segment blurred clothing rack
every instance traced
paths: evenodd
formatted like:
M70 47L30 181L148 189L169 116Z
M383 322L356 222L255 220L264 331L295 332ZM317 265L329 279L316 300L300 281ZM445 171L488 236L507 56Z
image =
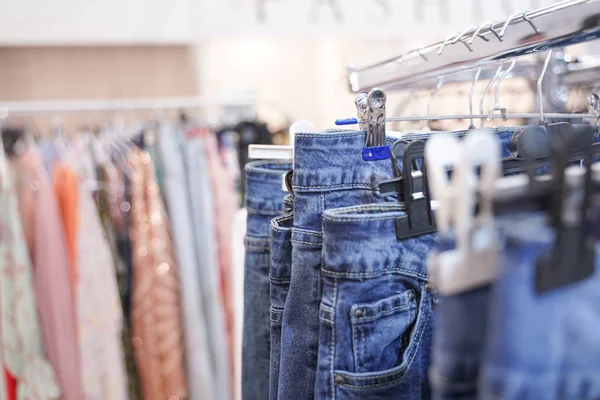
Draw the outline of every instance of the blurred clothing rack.
M367 91L376 87L385 90L396 90L417 87L434 87L439 77L482 67L487 71L486 66L510 58L584 42L600 38L600 0L574 0L563 2L534 11L515 14L503 21L495 22L487 22L479 26L473 26L459 34L450 36L445 40L426 47L410 51L402 55L362 69L350 70L348 80L352 92ZM598 72L600 68L592 65L588 71L581 63L577 68L571 71L567 69L564 73L572 77L582 77L591 70ZM578 81L582 78L569 78L573 81ZM528 74L528 68L520 73ZM519 70L515 70L514 77Z
M164 98L115 99L73 100L29 101L22 101L0 102L0 115L7 113L10 116L84 112L105 111L150 110L168 110L192 108L221 107L252 107L255 105L253 101L244 100L222 101L218 101L201 97L168 97Z

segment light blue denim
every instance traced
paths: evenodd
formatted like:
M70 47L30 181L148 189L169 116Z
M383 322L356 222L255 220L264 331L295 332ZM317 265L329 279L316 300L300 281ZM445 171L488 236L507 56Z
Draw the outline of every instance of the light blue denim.
M223 357L228 351L228 345L225 339L226 331L226 320L224 306L222 300L216 238L216 232L215 207L208 161L205 154L205 145L203 139L199 137L189 137L186 142L180 143L182 152L186 167L186 177L190 195L191 209L191 220L194 232L194 245L197 263L201 301L204 313L204 323L206 327L208 337L210 354L210 364L214 379L213 384L218 399L229 399L231 395L230 373L231 367L229 357Z
M437 235L431 234L398 241L395 226L396 218L406 216L403 205L396 203L382 203L324 211L323 278L323 296L320 309L319 354L315 399L395 399L410 400L429 399L428 373L430 349L434 326L433 293L429 288L426 262L430 251L435 248Z
M547 225L545 216L540 214L530 214L514 217L505 231L505 244L499 276L492 287L488 325L488 335L483 366L481 373L479 398L484 400L501 398L507 400L583 400L600 398L600 246L596 246L596 273L585 280L541 294L535 291L536 263L542 255L547 255L552 251L554 240L554 230Z
M315 396L315 382L318 354L319 310L322 294L321 265L323 226L322 216L325 210L340 207L374 203L383 200L376 195L379 182L392 177L391 160L363 161L362 154L366 134L361 131L328 131L323 133L300 133L295 135L295 150L293 183L294 197L294 218L292 234L292 264L291 281L283 315L281 342L281 358L278 394L279 400L312 400Z
M245 238L246 251L244 277L244 304L242 358L242 399L247 400L265 400L269 398L270 349L270 282L269 277L271 261L270 246L271 220L284 212L283 199L286 193L282 189L282 177L291 168L291 164L279 161L257 161L245 165L246 178L245 203L247 211L247 230Z
M211 398L220 398L216 393L212 393L213 389L214 376L211 370L209 345L204 318L204 311L200 286L200 276L197 265L190 199L185 167L179 145L181 132L176 131L172 125L164 124L159 127L157 138L157 155L161 160L163 167L163 182L173 241L181 287L181 300L183 329L190 397L194 398L204 396L207 391L212 394Z

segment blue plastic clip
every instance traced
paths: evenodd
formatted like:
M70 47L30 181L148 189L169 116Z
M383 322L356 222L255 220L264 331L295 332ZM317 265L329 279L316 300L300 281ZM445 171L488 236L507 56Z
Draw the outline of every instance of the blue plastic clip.
M335 124L339 126L342 125L353 125L358 124L358 119L356 118L348 118L344 119L337 119L335 122Z

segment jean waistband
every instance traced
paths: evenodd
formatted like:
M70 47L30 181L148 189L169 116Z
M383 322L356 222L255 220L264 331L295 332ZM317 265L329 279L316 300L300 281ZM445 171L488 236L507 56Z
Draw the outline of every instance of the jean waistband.
M293 187L295 192L319 192L335 190L360 189L375 189L380 182L393 176L391 160L364 161L362 157L366 136L364 131L336 131L321 133L299 133L295 135L295 145ZM510 140L516 128L495 128L501 143L503 158L510 154ZM401 140L427 140L436 134L452 134L460 137L469 134L468 130L451 132L435 132L419 134L402 135ZM393 144L398 138L388 137L387 141L389 145Z
M405 215L404 206L398 203L379 203L374 204L328 210L324 214L323 252L324 258L323 273L330 276L358 279L375 277L387 273L395 273L408 275L427 280L426 262L427 256L434 246L438 235L434 234L400 241L396 237L395 218Z
M278 214L284 210L283 199L286 193L282 188L282 178L284 174L292 168L291 163L284 161L266 160L248 163L245 168L246 174L246 181L245 204L249 212L259 213Z
M291 259L292 245L291 241L293 221L293 213L288 213L273 219L271 223L271 266L270 275L272 279L289 279L291 275Z

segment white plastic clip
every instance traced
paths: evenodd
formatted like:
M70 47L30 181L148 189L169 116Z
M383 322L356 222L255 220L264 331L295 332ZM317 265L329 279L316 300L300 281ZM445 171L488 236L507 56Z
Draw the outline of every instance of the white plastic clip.
M437 197L441 193L440 203L436 213L436 220L441 234L447 229L452 229L456 238L456 248L438 253L430 262L430 275L434 284L441 294L449 295L459 293L479 287L494 280L497 272L497 234L492 207L492 200L496 187L496 181L500 175L500 147L497 139L491 130L479 130L471 132L457 147L448 139L446 143L431 139L434 149L426 152L428 168L438 169L432 176L432 193ZM454 162L458 158L451 182L445 182L440 178L439 167L440 162L428 158L442 154L443 145L448 146L446 151L453 154L445 158ZM480 169L479 178L476 172ZM478 213L474 214L477 205Z

